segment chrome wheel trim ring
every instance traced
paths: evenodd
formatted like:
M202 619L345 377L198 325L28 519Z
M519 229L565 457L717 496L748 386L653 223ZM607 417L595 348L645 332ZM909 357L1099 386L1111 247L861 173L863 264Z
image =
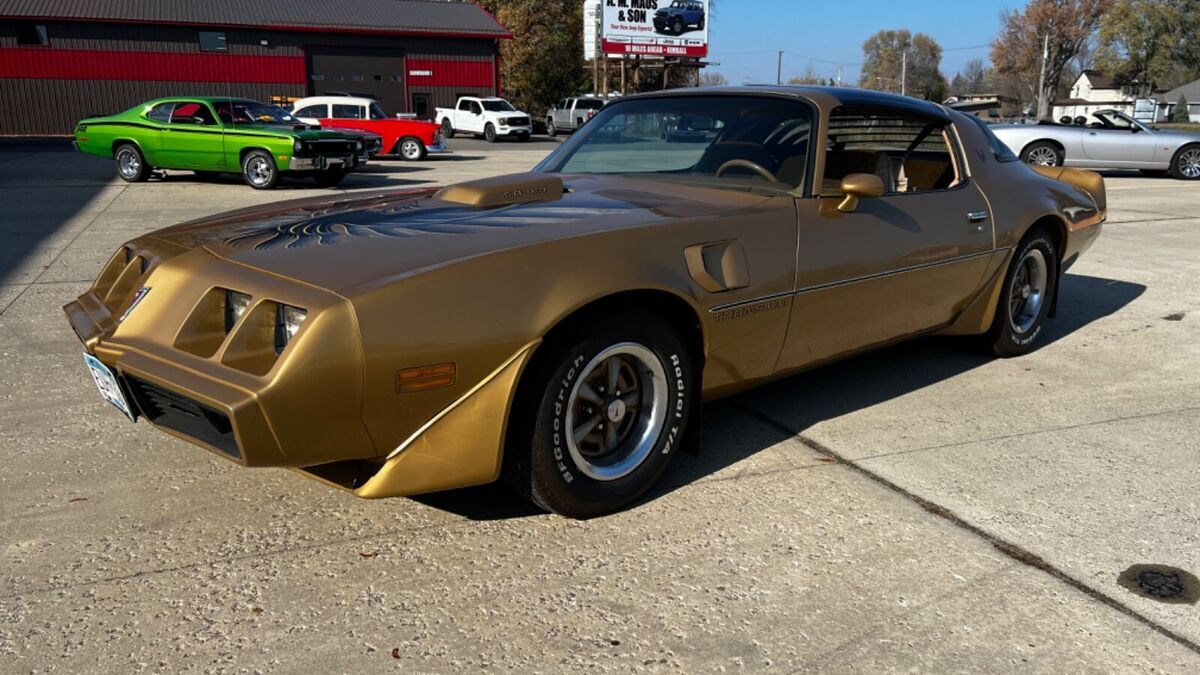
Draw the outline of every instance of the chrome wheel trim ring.
M129 148L123 148L117 155L118 170L123 177L132 178L137 175L140 170L141 165L136 152Z
M250 181L256 185L262 185L267 183L271 178L273 173L273 169L265 158L256 155L247 161L246 169L246 173Z
M666 426L668 392L665 367L657 355L645 346L632 342L623 342L611 346L597 354L581 371L568 397L565 418L564 438L569 454L580 471L594 480L608 482L628 476L650 457ZM613 381L612 368L619 362L627 383L629 371L636 373L638 385L636 402L631 401L632 392L600 391L589 384L597 375L604 374L609 382ZM605 455L595 457L595 452L585 452L581 445L597 434L602 434L608 446L613 435L618 436ZM630 415L637 415L632 420L626 418ZM599 428L607 425L608 432Z
M1028 163L1033 165L1046 166L1058 166L1058 159L1057 155L1052 148L1044 146L1032 149L1028 156Z
M1181 174L1190 179L1200 178L1200 148L1193 148L1182 153L1178 161L1178 167Z
M416 159L420 156L421 148L417 142L412 140L407 140L401 142L401 155L407 159Z
M1040 249L1034 248L1028 251L1018 264L1009 288L1009 317L1010 325L1015 334L1022 335L1033 329L1039 319L1042 307L1045 301L1048 284L1048 264L1044 254Z

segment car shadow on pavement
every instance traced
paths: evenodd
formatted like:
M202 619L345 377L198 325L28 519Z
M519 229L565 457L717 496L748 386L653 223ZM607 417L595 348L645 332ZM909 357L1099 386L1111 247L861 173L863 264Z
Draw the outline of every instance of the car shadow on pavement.
M746 393L704 405L704 428L699 455L681 454L661 481L641 502L646 503L712 476L794 435L776 425L766 424L745 410L753 400L787 410L788 424L799 433L826 419L842 416L938 383L995 360L980 347L980 341L969 337L926 337L876 351L773 382ZM1120 311L1143 294L1147 287L1130 282L1067 274L1062 281L1058 315L1046 325L1040 350L1096 321ZM526 517L542 512L499 483L413 498L423 504L474 520L490 520Z
M385 171L369 171L360 169L348 174L337 188L329 188L320 186L310 178L283 176L274 190L281 191L294 191L329 192L336 189L361 189L366 188L411 187L429 184L433 181L414 179L398 178ZM204 178L189 172L172 172L164 175L156 175L152 180L156 182L175 184L198 184L235 186L249 189L239 174L230 173L210 178ZM423 171L429 169L413 169L417 171Z

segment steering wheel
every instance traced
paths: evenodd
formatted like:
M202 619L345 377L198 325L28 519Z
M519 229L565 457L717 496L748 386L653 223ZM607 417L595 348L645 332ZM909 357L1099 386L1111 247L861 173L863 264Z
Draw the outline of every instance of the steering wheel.
M758 164L749 160L741 159L731 159L720 166L715 173L715 177L720 177L729 169L737 167L745 168L751 170L773 183L781 183L769 170Z

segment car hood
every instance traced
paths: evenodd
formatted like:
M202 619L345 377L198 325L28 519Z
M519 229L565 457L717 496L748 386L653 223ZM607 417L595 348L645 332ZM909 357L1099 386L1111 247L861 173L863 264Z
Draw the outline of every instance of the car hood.
M167 228L148 235L182 250L202 247L214 256L339 293L352 295L357 287L387 279L398 279L462 260L494 252L609 231L653 227L684 218L709 218L757 205L770 197L752 193L692 186L674 182L603 176L520 174L477 182L487 184L491 194L508 198L534 181L556 184L558 195L548 191L532 202L469 204L457 197L476 184L467 183L441 190L435 188L370 194L362 196L298 200L240 210Z
M268 135L280 135L308 141L315 140L334 140L357 139L358 135L344 131L330 130L307 124L287 125L273 125L266 125L240 126L236 127L239 133L245 131L256 132Z

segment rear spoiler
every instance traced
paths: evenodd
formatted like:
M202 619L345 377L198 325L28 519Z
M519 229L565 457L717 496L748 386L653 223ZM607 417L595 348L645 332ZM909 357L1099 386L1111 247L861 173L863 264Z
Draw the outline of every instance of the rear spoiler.
M1093 200L1101 214L1106 214L1107 208L1105 183L1103 177L1098 173L1092 171L1063 167L1054 167L1030 165L1033 170L1042 175L1075 187L1087 193Z

